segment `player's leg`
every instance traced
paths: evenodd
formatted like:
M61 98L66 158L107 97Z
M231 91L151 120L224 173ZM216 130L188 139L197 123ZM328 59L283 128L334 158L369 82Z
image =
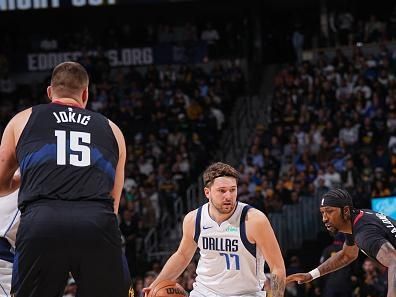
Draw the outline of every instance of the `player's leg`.
M47 207L32 207L23 214L17 235L16 248L12 278L12 292L14 297L49 297L62 296L63 291L67 280L69 270L67 248L63 239L64 235L62 231L62 220L59 212Z
M72 249L72 256L73 262L71 271L77 285L77 297L106 297L110 296L115 297L129 297L129 292L131 284L131 279L127 263L121 247L121 237L116 216L110 211L91 212L78 221L75 229L82 231L76 234L74 239L77 243Z

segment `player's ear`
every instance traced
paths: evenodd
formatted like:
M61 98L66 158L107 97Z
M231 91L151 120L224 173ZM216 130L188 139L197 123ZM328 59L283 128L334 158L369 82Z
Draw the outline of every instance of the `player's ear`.
M343 209L343 215L345 219L350 219L351 215L351 211L349 206L345 206Z
M204 190L205 195L209 200L210 189L207 187L205 187Z
M47 95L50 100L52 100L52 90L51 86L48 86L47 89Z
M87 87L83 90L82 95L82 102L84 107L86 107L88 99L89 93L88 87Z

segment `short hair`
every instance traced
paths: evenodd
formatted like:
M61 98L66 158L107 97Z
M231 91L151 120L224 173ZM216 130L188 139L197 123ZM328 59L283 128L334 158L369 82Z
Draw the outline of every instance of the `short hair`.
M51 86L54 90L57 95L62 97L66 96L73 95L83 90L88 87L89 79L88 73L84 67L80 64L76 62L72 62L68 61L60 64L55 67L52 73L51 82Z
M221 162L217 162L217 163L212 164L204 171L203 176L204 183L205 187L210 187L213 182L216 178L224 176L228 177L232 177L236 179L238 181L239 177L239 173L236 169L229 165Z

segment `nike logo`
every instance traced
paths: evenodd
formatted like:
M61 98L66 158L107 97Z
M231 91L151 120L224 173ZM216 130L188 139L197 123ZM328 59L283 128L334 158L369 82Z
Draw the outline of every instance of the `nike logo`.
M204 231L205 230L213 227L214 226L203 226Z

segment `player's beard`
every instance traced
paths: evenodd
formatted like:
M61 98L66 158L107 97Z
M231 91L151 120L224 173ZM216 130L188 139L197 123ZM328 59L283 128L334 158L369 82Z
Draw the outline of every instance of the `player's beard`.
M335 236L336 234L340 232L339 229L332 224L331 223L331 227L326 229L331 233L331 234ZM340 215L340 222L344 223L343 224L347 223L348 220L344 217L342 213Z
M230 204L225 204L222 202L218 204L213 201L215 200L211 198L210 200L211 204L216 210L218 213L223 214L229 214L233 212L235 208L236 204L236 201L232 201L228 202Z
M327 228L328 232L334 236L340 231L336 228L332 226L331 228Z

